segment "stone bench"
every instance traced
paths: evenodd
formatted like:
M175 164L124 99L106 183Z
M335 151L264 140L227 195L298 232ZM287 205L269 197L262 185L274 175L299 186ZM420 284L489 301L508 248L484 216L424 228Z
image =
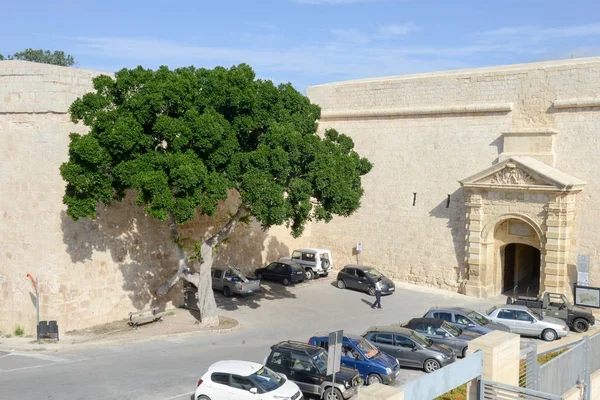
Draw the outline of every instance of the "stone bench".
M136 328L140 325L157 321L161 322L164 312L160 312L158 307L153 308L139 311L134 311L129 313L129 319L128 324L132 327Z

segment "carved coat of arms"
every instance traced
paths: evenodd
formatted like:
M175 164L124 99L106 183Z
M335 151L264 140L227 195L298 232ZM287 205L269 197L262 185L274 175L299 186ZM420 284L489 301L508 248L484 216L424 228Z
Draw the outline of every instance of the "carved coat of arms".
M512 185L533 185L537 183L536 179L535 179L530 175L526 172L518 168L506 166L505 168L499 171L493 175L490 182L495 184Z

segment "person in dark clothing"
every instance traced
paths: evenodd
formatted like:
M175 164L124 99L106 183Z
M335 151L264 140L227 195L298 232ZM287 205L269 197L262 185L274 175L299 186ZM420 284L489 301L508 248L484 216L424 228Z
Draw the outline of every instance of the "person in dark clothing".
M382 308L381 305L381 300L382 282L382 278L379 278L376 283L375 286L375 291L376 301L373 303L372 308L375 309L376 307L380 309Z

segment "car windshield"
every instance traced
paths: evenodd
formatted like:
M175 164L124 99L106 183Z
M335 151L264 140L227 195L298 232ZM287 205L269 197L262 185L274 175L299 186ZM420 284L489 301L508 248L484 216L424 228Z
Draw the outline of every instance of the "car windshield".
M475 311L470 312L466 315L473 320L478 324L482 326L486 325L491 322L486 317L479 313Z
M492 307L486 311L487 316L488 315L491 315L492 312L496 310L496 306L494 306Z
M365 339L359 339L356 345L359 350L364 354L367 359L370 359L374 357L378 354L379 354L379 350L373 345L368 341Z
M280 375L269 369L264 367L248 377L253 382L265 392L269 392L274 390L278 388L283 385L285 381Z
M326 372L327 368L327 364L328 358L327 353L323 350L321 350L314 354L311 357L318 370L322 373Z
M303 271L304 268L299 264L293 262L289 262L289 264L291 267L293 272Z
M462 332L463 331L459 328L457 328L448 323L444 321L441 327L452 335L456 337L460 335Z
M377 278L379 277L383 277L383 273L382 275L380 272L373 268L368 268L364 269L365 274L366 274L371 277Z
M428 347L432 345L433 342L429 339L419 333L415 331L414 330L411 334L410 338L417 343L424 347Z

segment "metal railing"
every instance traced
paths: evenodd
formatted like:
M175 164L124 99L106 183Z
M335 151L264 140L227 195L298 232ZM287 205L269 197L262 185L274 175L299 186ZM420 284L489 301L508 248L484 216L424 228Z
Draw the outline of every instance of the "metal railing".
M582 382L589 382L589 369L588 365L589 361L589 351L588 338L584 336L584 339L578 344L544 364L540 366L539 381L539 389L544 392L559 396L565 393Z
M519 365L519 387L535 390L539 390L539 382L540 366L537 359L537 345L534 343L524 343L521 345Z

